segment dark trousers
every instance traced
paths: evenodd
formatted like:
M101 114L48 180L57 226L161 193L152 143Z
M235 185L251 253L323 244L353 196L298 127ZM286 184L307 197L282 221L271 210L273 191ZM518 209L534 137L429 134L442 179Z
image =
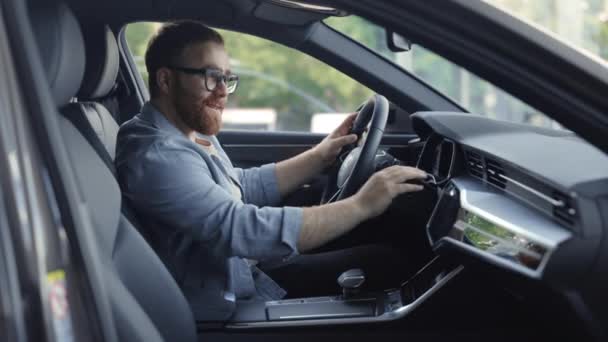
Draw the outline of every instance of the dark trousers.
M414 273L411 263L408 264L408 258L403 252L392 247L377 245L364 245L345 249L313 254L305 254L297 256L284 263L267 267L260 265L262 270L287 291L287 298L334 295L341 293L341 289L336 280L342 272L355 268L359 268L363 270L366 276L366 280L361 290L367 291L382 290L397 287Z

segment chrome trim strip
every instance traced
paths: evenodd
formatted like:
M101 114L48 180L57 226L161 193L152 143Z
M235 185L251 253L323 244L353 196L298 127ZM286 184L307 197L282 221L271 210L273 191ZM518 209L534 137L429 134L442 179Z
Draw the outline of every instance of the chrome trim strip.
M362 312L354 312L352 313L347 313L325 314L321 314L301 315L283 316L279 316L279 319L283 319L287 320L292 319L315 318L336 317L360 316L365 316L369 314Z
M556 200L542 193L537 190L530 187L507 176L500 174L497 175L510 183L512 183L532 193L538 197L548 202L552 205L557 207L561 207L566 206L564 202L560 200Z
M338 300L344 303L368 302L376 299L373 297L360 298L348 299L344 299L339 295L335 296L312 297L318 301L309 301L304 304L308 303L329 302ZM275 306L279 305L288 304L302 304L302 299L310 299L308 298L296 298L292 299L288 299L268 301L266 303L267 307Z
M411 303L378 316L370 317L335 318L310 320L288 321L271 321L257 322L229 323L224 327L228 329L249 329L262 328L285 327L318 326L351 324L372 323L376 323L396 320L405 317L456 276L465 268L461 265L451 271L423 294Z

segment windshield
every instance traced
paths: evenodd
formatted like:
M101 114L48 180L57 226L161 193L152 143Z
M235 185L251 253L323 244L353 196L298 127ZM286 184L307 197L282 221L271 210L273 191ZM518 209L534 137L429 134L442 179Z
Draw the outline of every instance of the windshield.
M345 17L331 17L324 21L327 25L371 49L419 78L472 113L502 120L555 129L563 129L558 123L492 84L476 76L465 69L434 53L418 45L413 45L410 51L397 53L390 51L387 45L384 28L357 16L351 16Z
M608 1L604 0L483 0L486 2L524 21L541 27L555 34L561 39L578 48L583 49L603 59L608 61Z

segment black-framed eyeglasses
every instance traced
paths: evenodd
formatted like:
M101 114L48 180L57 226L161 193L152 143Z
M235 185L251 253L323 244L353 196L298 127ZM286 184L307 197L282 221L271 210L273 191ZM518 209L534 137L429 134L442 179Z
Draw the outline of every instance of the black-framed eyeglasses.
M176 66L169 66L168 68L186 73L187 74L198 75L204 78L205 87L209 91L214 91L216 88L222 81L225 85L229 94L233 93L236 89L238 84L239 79L238 75L232 74L225 75L221 70L210 68L200 68L202 69L184 67Z

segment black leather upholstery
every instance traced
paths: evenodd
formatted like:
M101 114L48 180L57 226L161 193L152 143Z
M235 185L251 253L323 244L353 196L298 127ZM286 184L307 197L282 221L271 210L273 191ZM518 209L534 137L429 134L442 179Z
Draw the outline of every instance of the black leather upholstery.
M186 300L175 282L160 260L137 231L121 213L121 195L119 186L113 175L79 130L63 115L59 119L63 139L84 200L87 205L100 246L101 258L105 268L104 273L118 335L121 341L196 341L196 329L192 313ZM52 92L58 105L65 106L70 98L76 94L84 68L67 67L63 60L68 60L76 66L84 65L84 49L80 30L73 15L66 5L47 3L32 10L32 22L46 70Z

